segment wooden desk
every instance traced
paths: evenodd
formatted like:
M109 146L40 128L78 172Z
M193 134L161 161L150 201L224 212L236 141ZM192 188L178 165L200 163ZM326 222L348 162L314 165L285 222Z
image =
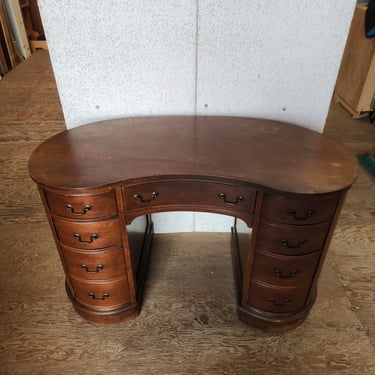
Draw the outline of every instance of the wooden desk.
M65 131L47 140L34 151L29 162L30 175L38 185L66 275L66 290L76 310L87 319L99 323L112 323L137 316L140 307L152 238L151 213L182 210L211 212L229 215L242 220L252 229L252 235L238 233L235 224L232 230L232 254L237 283L240 319L254 326L273 329L294 327L305 319L315 300L318 278L346 192L357 176L357 160L341 146L315 132L290 124L249 118L180 116L121 119L96 123Z

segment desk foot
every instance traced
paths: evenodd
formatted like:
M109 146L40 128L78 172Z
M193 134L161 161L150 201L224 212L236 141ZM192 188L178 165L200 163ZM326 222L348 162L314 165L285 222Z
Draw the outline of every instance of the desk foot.
M238 308L238 315L240 320L254 327L278 332L282 331L286 331L295 328L305 321L315 301L316 297L316 288L312 295L310 303L301 311L297 313L293 314L280 314L263 311L247 305L240 305Z
M66 283L66 292L72 303L74 308L80 316L81 315L84 319L97 324L111 324L118 323L136 318L139 314L140 307L138 303L131 303L120 307L116 309L101 310L97 309L90 308L79 303L74 299Z

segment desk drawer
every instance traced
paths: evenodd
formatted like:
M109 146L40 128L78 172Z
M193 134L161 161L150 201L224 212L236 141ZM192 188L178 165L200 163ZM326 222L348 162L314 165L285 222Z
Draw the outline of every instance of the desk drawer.
M201 207L211 207L224 210L236 211L240 211L248 213L253 213L255 204L256 194L256 190L244 185L235 185L222 183L210 182L189 181L179 182L166 181L162 182L148 183L124 187L124 198L126 211L136 210L153 207L168 207L179 206L194 209L194 206Z
M304 307L305 302L309 289L308 285L284 287L278 287L260 283L253 282L251 286L249 297L249 304L259 309L270 312L279 313L296 312Z
M124 277L113 281L99 283L97 282L90 282L71 278L71 281L77 301L82 304L90 307L101 308L110 308L126 304L129 302L128 280Z
M299 199L287 198L280 196L276 196L265 194L262 209L262 218L282 223L297 225L304 225L315 224L328 221L333 217L338 201L338 197L333 197L321 199Z
M99 280L114 279L123 275L126 271L125 262L122 248L106 251L79 251L68 248L62 246L65 262L68 268L68 272L73 276L83 279L92 280Z
M45 191L45 194L50 211L60 216L77 220L89 220L109 217L117 215L117 211L115 195L114 191L99 194L89 195L65 195L59 194L49 191Z
M113 219L94 222L84 222L70 221L54 217L53 220L56 230L58 238L62 243L72 247L89 250L92 249L98 249L120 245L122 242L120 227L118 219Z
M320 251L309 254L296 256L289 255L287 256L275 254L260 250L255 251L252 278L266 283L281 286L288 286L302 284L309 284L314 276L317 265L320 255Z
M324 246L324 243L328 233L329 223L325 223L309 226L293 226L278 224L263 223L260 224L257 243L257 247L270 250L270 251L282 254L291 255L297 255L309 253L319 250Z

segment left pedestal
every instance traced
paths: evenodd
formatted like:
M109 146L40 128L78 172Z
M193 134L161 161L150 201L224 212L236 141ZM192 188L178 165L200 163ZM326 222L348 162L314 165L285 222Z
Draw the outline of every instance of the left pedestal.
M131 225L126 226L124 217L122 213L119 196L121 189L117 193L116 188L108 188L87 192L63 192L40 188L41 195L66 275L66 291L76 311L86 319L96 323L103 324L114 323L133 318L139 313L153 231L151 219L147 216L136 218Z

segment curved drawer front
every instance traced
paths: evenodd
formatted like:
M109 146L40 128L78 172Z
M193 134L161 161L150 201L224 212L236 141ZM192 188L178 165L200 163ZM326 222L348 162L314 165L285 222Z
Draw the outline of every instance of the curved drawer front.
M50 211L60 216L77 220L88 220L109 217L117 215L116 200L114 191L112 191L100 194L90 195L65 195L59 194L49 191L45 191L45 194Z
M313 252L322 248L326 238L329 226L329 223L325 223L309 226L300 226L296 227L285 225L277 225L264 222L260 224L257 243L257 247L268 249L273 252L290 255L298 255Z
M278 222L295 225L304 225L315 224L328 221L332 218L335 212L338 201L338 196L334 197L318 199L295 199L265 194L263 202L262 213L262 218Z
M235 211L242 211L248 213L253 213L254 209L256 194L257 191L245 185L236 185L212 182L186 181L177 182L169 181L162 182L148 183L124 187L124 198L126 211L148 209L155 207L189 206L210 207L217 209Z
M320 255L320 252L315 252L307 255L293 256L292 255L286 256L269 253L265 251L257 250L255 253L253 267L252 279L261 281L270 284L282 286L287 286L310 283L315 272Z
M281 313L296 312L304 307L305 301L309 290L309 286L278 287L252 282L249 298L249 304L259 309L270 312Z
M73 250L62 246L63 250L63 255L70 274L76 277L89 280L98 280L113 279L124 275L126 269L123 252L122 248L106 251L91 251L89 252Z
M72 278L71 279L72 284L77 301L82 304L90 307L101 308L110 308L126 304L130 301L128 287L127 279L124 277L113 281L100 283L88 282Z
M55 217L53 218L58 238L62 243L72 247L83 249L97 249L119 245L122 243L121 233L118 219L114 219L95 222L82 222L68 221Z

